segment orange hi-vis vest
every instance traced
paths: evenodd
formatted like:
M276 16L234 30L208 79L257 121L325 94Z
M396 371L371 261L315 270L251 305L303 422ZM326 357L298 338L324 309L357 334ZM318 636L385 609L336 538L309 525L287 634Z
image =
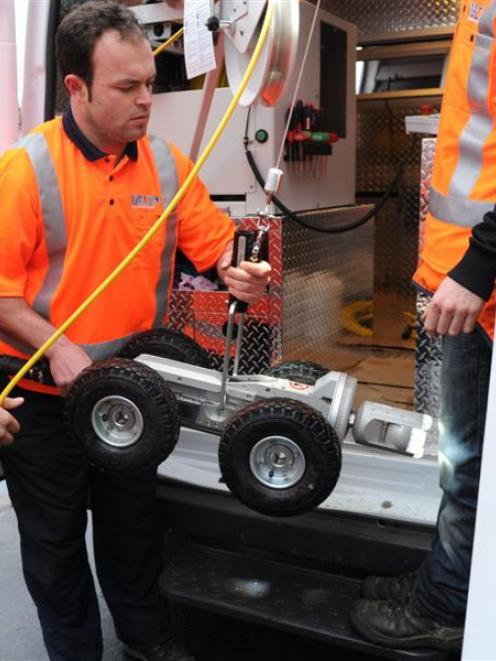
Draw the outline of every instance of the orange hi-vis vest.
M496 199L496 0L480 0L463 2L452 45L440 121L425 230L420 263L413 280L423 289L433 293L446 275L463 257L468 247L472 228L483 220L485 214L494 209ZM495 290L482 310L478 323L489 337L493 340L495 309Z
M173 146L153 137L140 139L136 144L135 159L125 154L119 161L113 154L90 160L65 132L61 118L46 123L24 138L0 158L0 297L21 297L41 316L57 328L81 304L127 255L161 214L191 170L192 162ZM213 204L203 183L197 177L176 210L134 260L66 332L68 339L81 346L95 360L115 355L134 333L163 325L166 316L177 247L181 249L200 272L215 265L234 233L233 223ZM24 357L33 353L33 349L0 332L0 353ZM23 380L23 387L50 392L55 390Z

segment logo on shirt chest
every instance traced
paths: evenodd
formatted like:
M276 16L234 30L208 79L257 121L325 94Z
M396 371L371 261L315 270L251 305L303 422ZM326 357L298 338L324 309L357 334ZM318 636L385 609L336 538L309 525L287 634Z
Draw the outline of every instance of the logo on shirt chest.
M479 23L480 20L484 11L484 7L478 3L472 2L469 4L468 19L474 22Z
M152 195L131 195L131 204L133 207L148 208L153 208L160 204L161 200L160 196Z

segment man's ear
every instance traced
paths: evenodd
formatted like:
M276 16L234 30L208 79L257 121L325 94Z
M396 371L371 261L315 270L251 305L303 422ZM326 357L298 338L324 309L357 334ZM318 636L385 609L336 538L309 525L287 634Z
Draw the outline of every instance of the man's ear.
M64 83L67 90L70 96L78 97L81 100L87 100L89 96L88 93L88 89L86 84L81 78L74 74L68 74L64 79Z

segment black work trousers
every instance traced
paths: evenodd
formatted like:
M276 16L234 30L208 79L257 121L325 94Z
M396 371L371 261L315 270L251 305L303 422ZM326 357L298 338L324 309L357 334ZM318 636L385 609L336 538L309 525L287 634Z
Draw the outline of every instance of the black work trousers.
M127 643L142 644L161 642L169 636L166 606L158 591L162 541L154 472L140 477L115 476L89 468L79 457L65 437L62 422L63 399L22 390L27 402L14 412L22 427L12 446L1 448L0 459L4 467L9 494L18 519L24 575L28 589L37 607L45 644L51 661L100 661L102 654L102 638L98 605L85 542L88 495L91 499L95 563L99 582L113 618L118 637Z

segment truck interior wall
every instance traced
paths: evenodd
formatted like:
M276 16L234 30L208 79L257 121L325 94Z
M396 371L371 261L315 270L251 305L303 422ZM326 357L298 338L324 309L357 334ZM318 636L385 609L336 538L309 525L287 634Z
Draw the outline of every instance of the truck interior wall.
M388 362L395 361L399 367L389 384L383 383L381 387L386 399L406 391L401 388L413 382L411 405L436 417L439 406L439 381L440 359L439 346L423 333L420 325L412 329L410 337L403 342L404 349L396 352L386 347L409 332L405 324L406 319L420 316L427 302L423 296L419 298L409 282L418 258L420 211L426 191L421 191L421 179L425 180L423 162L432 163L434 146L422 146L418 137L417 144L409 154L403 175L393 195L376 219L374 242L374 342L383 345ZM359 101L357 108L357 202L376 202L394 176L396 168L411 148L412 136L405 134L405 116L420 114L422 105L430 105L432 111L439 112L441 98L420 98L413 95L399 100ZM441 37L448 37L454 28L460 4L459 0L440 2L429 0L395 2L391 0L363 0L351 3L346 0L323 0L322 8L357 25L359 45L417 40L427 41ZM380 370L372 370L369 376L357 374L362 381L370 380L370 388L376 388L374 381L380 381ZM430 434L429 451L436 452L436 426ZM373 362L379 354L371 348L371 359L364 362ZM400 389L393 388L393 381ZM430 148L430 156L424 152Z

